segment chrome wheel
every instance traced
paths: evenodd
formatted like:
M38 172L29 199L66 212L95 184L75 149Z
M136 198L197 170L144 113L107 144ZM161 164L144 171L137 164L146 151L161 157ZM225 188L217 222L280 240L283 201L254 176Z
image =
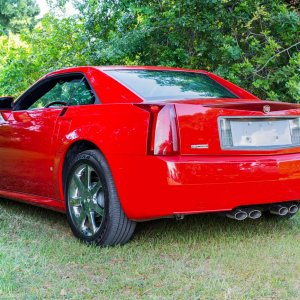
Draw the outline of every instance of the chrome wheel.
M99 150L94 149L92 150L86 150L76 154L72 150L66 157L65 173L63 184L65 184L65 196L67 219L73 234L82 241L88 244L103 246L121 245L129 241L134 232L136 226L135 222L127 218L120 202L117 191L110 168L104 156ZM74 147L74 151L79 148Z
M80 163L71 174L68 189L68 203L70 215L74 224L81 233L85 236L90 237L96 234L100 229L104 216L105 204L103 187L100 178L93 167L86 163Z

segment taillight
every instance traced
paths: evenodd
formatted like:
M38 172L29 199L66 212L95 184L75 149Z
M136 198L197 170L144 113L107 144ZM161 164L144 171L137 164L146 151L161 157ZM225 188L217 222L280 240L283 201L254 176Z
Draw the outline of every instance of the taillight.
M149 132L148 145L148 154L155 155L175 155L179 153L179 146L177 124L177 120L176 113L174 105L168 104L163 106L157 105L146 105L140 104L139 107L145 109L151 113Z
M154 132L154 138L151 145L151 149L153 149L153 155L174 155L178 153L178 143L176 114L175 110L174 105L166 105L158 112L156 120L156 124L152 124L154 125L152 129Z

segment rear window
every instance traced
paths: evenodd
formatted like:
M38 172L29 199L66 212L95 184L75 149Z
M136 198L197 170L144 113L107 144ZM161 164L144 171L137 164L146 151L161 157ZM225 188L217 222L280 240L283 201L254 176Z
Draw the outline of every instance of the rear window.
M176 71L163 71L141 70L108 70L107 73L133 91L146 101L161 100L177 100L188 99L211 98L239 98L207 75L199 73Z

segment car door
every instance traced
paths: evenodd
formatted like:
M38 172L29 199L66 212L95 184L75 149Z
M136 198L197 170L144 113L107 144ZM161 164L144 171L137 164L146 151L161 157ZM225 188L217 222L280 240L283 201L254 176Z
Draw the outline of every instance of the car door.
M78 86L84 78L82 74L69 74L47 78L39 82L21 96L17 101L12 112L5 123L2 123L0 129L0 156L1 160L0 169L0 189L52 198L54 188L53 171L54 157L52 153L52 143L57 129L58 119L63 110L69 103Z

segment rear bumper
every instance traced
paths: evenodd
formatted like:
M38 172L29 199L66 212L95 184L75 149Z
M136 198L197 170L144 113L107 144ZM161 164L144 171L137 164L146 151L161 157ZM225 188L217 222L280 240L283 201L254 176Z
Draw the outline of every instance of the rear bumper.
M108 158L118 191L122 206L127 216L132 219L141 220L155 218L177 214L189 214L230 210L238 206L261 204L300 200L300 154L294 154L259 156L189 156L167 157L143 156L114 156Z

